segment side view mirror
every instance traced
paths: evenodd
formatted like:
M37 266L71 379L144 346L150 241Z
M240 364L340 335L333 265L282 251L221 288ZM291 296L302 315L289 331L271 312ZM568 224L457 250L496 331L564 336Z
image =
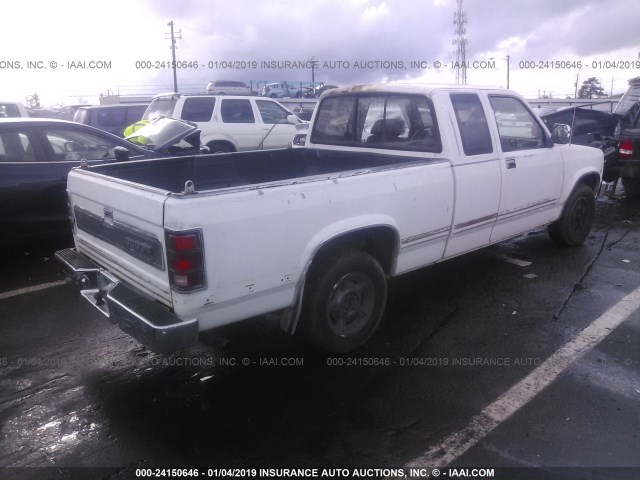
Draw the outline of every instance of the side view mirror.
M298 117L293 114L289 114L286 118L288 123L295 125L299 124L300 122L298 118Z
M124 161L128 161L130 158L130 151L123 147L119 146L116 146L114 150L115 154L115 158L117 162Z
M562 144L566 144L570 143L571 137L571 126L564 124L554 124L551 130L551 134L552 134L551 138L553 143Z

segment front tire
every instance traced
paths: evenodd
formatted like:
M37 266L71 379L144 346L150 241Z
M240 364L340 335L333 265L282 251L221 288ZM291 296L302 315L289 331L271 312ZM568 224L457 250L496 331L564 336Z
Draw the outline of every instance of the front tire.
M364 252L355 250L344 250L323 258L318 265L312 268L305 290L303 309L303 320L306 333L314 343L325 350L336 353L344 353L362 346L372 335L380 323L386 303L387 293L386 277L378 262L371 256Z
M595 214L595 203L594 192L587 186L583 184L579 184L574 190L569 197L560 218L549 226L548 231L550 238L559 245L564 246L578 246L583 244L591 230Z

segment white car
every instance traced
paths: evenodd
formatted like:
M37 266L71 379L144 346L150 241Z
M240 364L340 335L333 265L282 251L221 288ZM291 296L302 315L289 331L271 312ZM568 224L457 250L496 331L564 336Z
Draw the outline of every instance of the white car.
M284 82L282 83L269 83L264 86L262 95L266 97L275 98L293 97L297 98L302 97L302 91L297 87Z
M251 87L241 81L217 80L215 81L211 81L207 86L207 94L230 95L252 95Z
M209 148L212 153L284 148L288 146L296 132L296 124L305 123L275 100L267 98L242 96L188 95L172 93L156 96L143 116L144 121L162 117L166 117L190 121L196 123L201 132L201 143Z

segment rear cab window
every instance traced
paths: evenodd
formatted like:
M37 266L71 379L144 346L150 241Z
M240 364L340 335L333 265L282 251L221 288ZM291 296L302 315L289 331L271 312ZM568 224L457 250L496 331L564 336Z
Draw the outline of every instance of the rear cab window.
M420 95L381 94L343 95L326 97L320 104L311 136L312 143L412 151L420 151L440 153L442 149L439 132L433 109L429 99Z

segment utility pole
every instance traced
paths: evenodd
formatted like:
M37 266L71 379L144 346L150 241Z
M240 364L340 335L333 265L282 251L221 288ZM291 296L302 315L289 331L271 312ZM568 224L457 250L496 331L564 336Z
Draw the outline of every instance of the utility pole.
M176 39L182 39L181 34L181 30L177 32L177 38L174 34L174 22L172 21L167 24L171 29L171 33L165 33L165 39L170 39L171 41L172 56L172 60L174 87L174 92L178 93L177 80L176 55L175 53L176 48Z
M459 84L467 84L466 69L466 50L467 40L465 35L466 33L466 25L467 21L466 16L462 6L463 0L457 0L458 10L454 13L455 37L453 44L457 46L456 53L456 82Z
M507 84L506 88L509 89L509 85L510 67L510 55L507 55Z
M577 98L578 92L579 72L576 76L575 89L574 98Z

